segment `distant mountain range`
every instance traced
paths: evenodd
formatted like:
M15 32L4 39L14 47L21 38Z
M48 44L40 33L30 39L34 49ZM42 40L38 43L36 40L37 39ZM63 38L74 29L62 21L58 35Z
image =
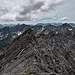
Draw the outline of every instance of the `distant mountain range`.
M41 25L37 25L35 26L23 24L21 25L17 25L13 27L9 28L10 27L5 27L1 29L0 30L1 35L2 39L1 38L0 45L2 41L4 45L4 43L7 44L2 47L7 46L1 51L0 52L0 74L3 75L75 75L75 28L70 25L71 24L65 23L59 26L56 26L49 24L45 26ZM5 41L6 39L6 43ZM5 37L2 37L3 36Z
M21 34L24 33L22 32L29 28L33 29L33 30L39 34L40 33L42 33L47 34L52 32L57 33L62 33L62 32L67 34L71 34L70 33L74 35L75 34L75 30L74 26L75 24L71 23L70 24L66 23L65 24L59 23L58 22L58 27L56 23L52 24L54 23L51 24L47 23L41 23L34 25L29 25L23 24L19 25L21 24L16 25L12 25L12 23L9 27L9 25L0 25L0 48L2 48L8 45L9 43L10 42L15 38Z
M7 27L13 27L17 24L0 24L0 28Z

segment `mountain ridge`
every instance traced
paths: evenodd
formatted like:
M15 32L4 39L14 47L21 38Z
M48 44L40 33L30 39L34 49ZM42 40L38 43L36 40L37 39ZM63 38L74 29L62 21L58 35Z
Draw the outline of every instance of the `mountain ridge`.
M52 75L74 75L75 73L75 54L74 56L75 50L74 51L75 47L75 40L74 35L70 34L69 35L64 32L59 31L62 33L56 33L57 31L55 30L59 27L56 27L52 26L51 29L53 30L50 30L49 26L45 29L49 31L48 35L47 33L46 35L44 30L39 33L38 32L37 34L38 30L35 31L35 26L34 28L30 27L32 28L27 28L21 35L15 38L16 39L18 40L13 40L13 43L12 43L6 47L4 51L5 55L6 56L2 57L4 55L1 55L2 59L0 59L1 63L0 64L1 66L0 67L1 75L11 75L9 74L14 75L18 75L16 74L21 75L19 74L24 75L46 75L44 74L49 75L49 74ZM42 29L41 27L40 29Z

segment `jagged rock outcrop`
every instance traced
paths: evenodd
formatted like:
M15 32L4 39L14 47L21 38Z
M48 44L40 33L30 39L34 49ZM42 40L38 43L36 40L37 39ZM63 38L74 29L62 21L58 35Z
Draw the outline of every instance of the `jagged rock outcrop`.
M70 34L71 35L67 35L65 32L64 34L60 31L62 33L59 33L53 32L56 31L56 27L52 32L52 29L48 34L44 34L44 30L38 34L37 35L37 31L35 31L30 28L28 28L25 32L13 40L13 41L9 46L5 48L4 55L5 53L4 57L1 58L0 63L0 75L75 75L75 40L74 35Z

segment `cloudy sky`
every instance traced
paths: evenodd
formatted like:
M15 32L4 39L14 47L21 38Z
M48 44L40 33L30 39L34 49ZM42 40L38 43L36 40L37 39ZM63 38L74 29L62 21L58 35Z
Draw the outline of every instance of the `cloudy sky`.
M50 22L48 23L53 22L75 22L75 0L0 0L0 23L33 23L46 22Z

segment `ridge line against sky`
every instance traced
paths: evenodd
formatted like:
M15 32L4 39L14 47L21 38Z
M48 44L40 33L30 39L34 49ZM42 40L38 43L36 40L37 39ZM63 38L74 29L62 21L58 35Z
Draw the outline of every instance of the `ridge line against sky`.
M19 23L17 22L24 23L33 23L46 22L44 23L50 22L48 23L53 22L74 22L75 24L75 15L74 17L75 13L75 0L0 0L0 23Z

